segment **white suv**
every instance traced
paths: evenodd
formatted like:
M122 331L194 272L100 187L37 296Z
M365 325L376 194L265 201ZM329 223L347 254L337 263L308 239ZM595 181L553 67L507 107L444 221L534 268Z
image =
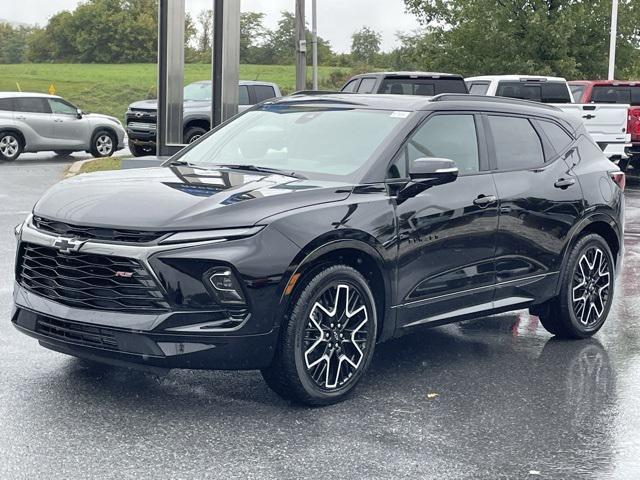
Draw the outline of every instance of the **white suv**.
M109 157L116 151L124 148L125 131L118 119L104 115L83 113L80 109L58 96L33 93L0 92L0 160L15 160L23 152L55 151L58 155L65 155L78 151L87 151L95 157Z

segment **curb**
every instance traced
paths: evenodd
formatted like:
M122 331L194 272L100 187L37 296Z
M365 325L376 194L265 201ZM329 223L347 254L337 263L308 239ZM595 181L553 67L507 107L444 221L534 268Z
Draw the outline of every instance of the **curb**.
M69 178L78 175L80 172L80 170L84 164L97 160L94 158L90 158L92 159L80 160L75 162L71 164L71 165L65 173L64 178Z

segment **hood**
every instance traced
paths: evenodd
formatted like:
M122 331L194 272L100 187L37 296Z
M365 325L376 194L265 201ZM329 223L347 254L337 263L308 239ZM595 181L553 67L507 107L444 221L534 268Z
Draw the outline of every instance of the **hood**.
M86 113L82 115L88 119L95 120L108 120L113 122L120 126L121 126L121 122L115 117L102 114L92 113Z
M150 110L157 111L157 100L144 100L135 102L129 105L129 108L133 108L145 110ZM186 109L195 108L199 109L206 108L211 108L211 101L194 101L188 100L184 101L183 108Z
M352 190L352 186L340 183L298 179L286 176L232 171L199 169L185 166L171 166L89 174L70 178L55 185L40 199L34 208L35 215L76 225L138 230L165 231L197 230L253 226L265 218L293 209L346 199Z

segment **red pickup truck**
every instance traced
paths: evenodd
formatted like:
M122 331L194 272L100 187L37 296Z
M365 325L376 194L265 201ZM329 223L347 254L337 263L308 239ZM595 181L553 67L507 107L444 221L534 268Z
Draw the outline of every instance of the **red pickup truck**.
M629 161L632 166L636 169L640 169L640 81L622 81L613 80L609 81L572 81L568 82L576 103L599 103L630 104L627 127L627 131L631 134L632 147L628 149Z

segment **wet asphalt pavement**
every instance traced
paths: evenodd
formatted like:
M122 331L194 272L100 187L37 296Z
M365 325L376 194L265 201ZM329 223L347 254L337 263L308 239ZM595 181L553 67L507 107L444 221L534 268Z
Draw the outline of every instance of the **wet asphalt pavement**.
M640 191L628 191L625 267L618 280L614 309L603 329L590 341L556 342L527 312L490 317L424 331L378 346L371 369L353 398L339 405L317 410L293 406L269 391L257 372L172 371L163 381L142 373L86 363L39 347L36 341L15 331L10 323L14 252L13 226L25 217L41 193L61 177L65 161L42 162L35 159L0 165L0 479L119 479L288 478L341 479L345 478L594 479L640 479L640 287L637 280L640 267Z

